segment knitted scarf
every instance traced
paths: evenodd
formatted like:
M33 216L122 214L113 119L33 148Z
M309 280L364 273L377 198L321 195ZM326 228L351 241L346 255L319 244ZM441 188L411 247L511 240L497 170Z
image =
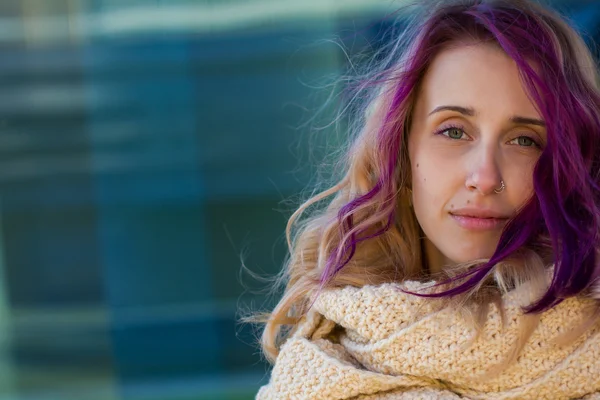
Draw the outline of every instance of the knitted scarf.
M429 299L403 293L399 288L415 292L425 287L423 283L406 282L371 286L328 289L322 292L307 315L300 322L298 328L283 344L271 374L270 382L259 390L256 400L283 399L381 399L389 400L412 399L569 399L577 398L600 399L600 329L596 326L591 327L575 341L560 347L552 339L583 322L593 300L584 298L569 298L541 315L539 324L529 338L516 360L500 373L488 379L480 379L484 373L503 361L518 337L522 313L518 298L512 291L503 296L505 322L503 326L501 311L494 305L490 306L488 316L479 336L474 337L473 324L468 322L464 314L437 306Z

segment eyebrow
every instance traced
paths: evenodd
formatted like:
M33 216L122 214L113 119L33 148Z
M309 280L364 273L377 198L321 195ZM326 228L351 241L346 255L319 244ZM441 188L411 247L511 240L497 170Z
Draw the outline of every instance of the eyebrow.
M435 113L443 111L454 111L462 114L468 116L474 116L476 113L474 109L469 107L466 107L447 105L437 107L429 113L429 116ZM544 121L538 119L519 116L514 116L510 118L511 122L515 124L536 125L536 126L545 127L546 125Z

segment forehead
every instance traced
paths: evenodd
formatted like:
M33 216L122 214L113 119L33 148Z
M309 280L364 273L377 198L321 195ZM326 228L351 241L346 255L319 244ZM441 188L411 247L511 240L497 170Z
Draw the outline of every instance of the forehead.
M477 112L509 115L520 114L526 114L532 117L539 117L536 107L529 97L522 83L516 62L494 44L477 43L475 44L457 44L443 50L435 56L423 79L418 95L417 103L430 111L436 107L443 105L455 105L474 108Z

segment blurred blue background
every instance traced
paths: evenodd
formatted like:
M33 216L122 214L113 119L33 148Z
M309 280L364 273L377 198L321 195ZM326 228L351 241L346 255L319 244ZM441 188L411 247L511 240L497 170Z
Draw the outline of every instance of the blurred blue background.
M321 40L339 38L352 53L376 51L390 19L383 18L401 3L387 0L1 0L0 15L0 400L16 399L99 400L252 399L259 386L267 382L269 369L254 344L259 332L237 322L240 309L266 309L274 303L255 290L262 286L240 272L240 255L251 270L272 275L280 269L286 251L283 234L290 208L281 203L303 190L314 172L311 161L320 157L318 146L311 149L307 129L301 128L326 97L313 87L348 68L343 48ZM599 40L600 8L597 2L557 2L590 37Z

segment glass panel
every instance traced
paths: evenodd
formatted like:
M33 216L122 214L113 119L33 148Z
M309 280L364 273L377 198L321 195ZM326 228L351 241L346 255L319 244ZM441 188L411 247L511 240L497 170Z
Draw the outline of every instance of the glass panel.
M251 270L275 274L287 253L282 234L290 209L282 201L304 190L315 170L309 160L323 156L321 147L309 148L309 129L302 126L325 99L314 87L346 68L348 60L341 48L322 39L341 37L351 53L377 49L393 5L386 0L327 1L157 0L7 0L0 3L0 217L0 399L115 400L252 399L259 386L267 382L269 367L254 348L257 331L236 323L239 306L271 306L267 298L246 292L240 276L240 255ZM591 37L598 39L599 4L558 2ZM316 144L332 130L323 128Z

